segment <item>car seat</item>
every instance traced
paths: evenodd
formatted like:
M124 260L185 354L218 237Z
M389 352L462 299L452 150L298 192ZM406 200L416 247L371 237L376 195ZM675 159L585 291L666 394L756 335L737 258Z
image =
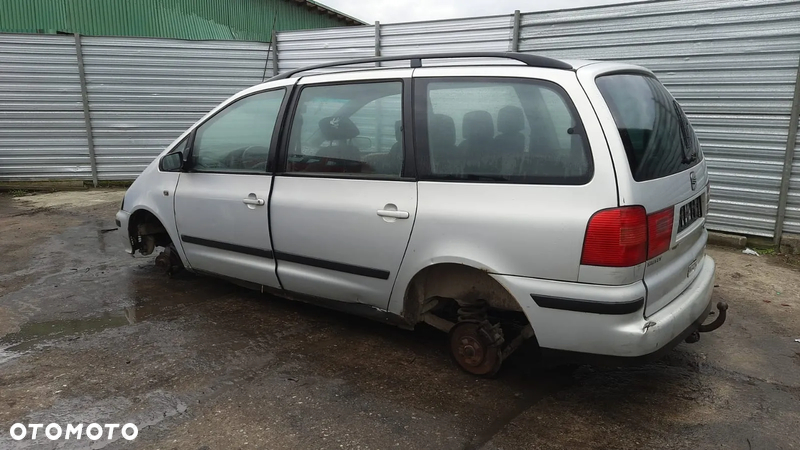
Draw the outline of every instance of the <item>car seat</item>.
M354 161L361 161L361 156L360 150L350 141L359 135L360 131L354 123L349 118L341 116L331 116L322 119L319 123L319 127L324 140L329 142L330 145L320 147L315 156Z
M442 114L432 114L429 118L428 131L429 151L433 173L442 174L460 174L463 167L463 153L455 144L456 138L455 125L454 121L450 116Z

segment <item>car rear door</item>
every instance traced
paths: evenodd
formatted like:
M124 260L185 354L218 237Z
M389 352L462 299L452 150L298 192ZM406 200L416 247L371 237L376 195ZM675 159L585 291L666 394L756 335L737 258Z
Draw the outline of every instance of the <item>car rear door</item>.
M268 205L272 182L272 176L267 167L274 147L273 138L288 87L278 88L256 92L236 100L217 112L193 132L186 172L180 174L174 200L176 223L187 260L193 269L271 287L279 287L270 237Z
M298 83L297 101L291 116L291 130L286 134L281 174L276 175L270 207L272 233L279 277L284 289L290 292L345 302L366 304L385 310L410 236L416 212L417 189L412 166L403 162L410 161L403 123L408 121L409 82L411 69L384 71L378 80L372 75L339 74L305 78Z

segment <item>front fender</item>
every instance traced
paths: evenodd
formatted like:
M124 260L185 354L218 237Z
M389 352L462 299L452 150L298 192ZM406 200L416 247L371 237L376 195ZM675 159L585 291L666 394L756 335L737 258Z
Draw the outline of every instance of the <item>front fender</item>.
M184 252L175 220L174 209L174 197L181 173L171 172L162 172L156 167L151 166L137 178L125 194L125 209L129 212L131 218L138 211L147 211L156 217L164 227L173 243L185 267L190 268Z

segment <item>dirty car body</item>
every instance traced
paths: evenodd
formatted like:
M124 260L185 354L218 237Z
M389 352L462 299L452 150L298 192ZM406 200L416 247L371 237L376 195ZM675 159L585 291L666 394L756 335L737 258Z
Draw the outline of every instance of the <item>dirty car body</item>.
M568 62L528 55L503 53L412 56L354 61L409 60L411 66L310 74L308 70L285 74L232 96L191 127L144 170L128 191L116 219L126 234L126 251L148 254L164 246L158 261L166 266L218 276L270 293L354 312L410 328L423 321L448 333L454 360L466 371L489 376L524 341L531 338L543 349L563 353L631 359L656 354L722 324L724 309L713 325L701 325L710 313L716 263L705 253L709 187L707 168L697 138L682 109L651 72L641 67L607 62ZM426 61L466 57L492 57L508 64L429 65Z

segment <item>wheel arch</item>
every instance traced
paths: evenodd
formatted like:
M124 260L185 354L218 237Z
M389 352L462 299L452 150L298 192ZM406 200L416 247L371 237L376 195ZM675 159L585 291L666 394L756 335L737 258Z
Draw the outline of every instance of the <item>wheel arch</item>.
M510 292L491 276L488 269L477 264L472 265L464 262L447 261L431 264L419 270L411 279L405 288L403 303L403 316L412 324L421 321L422 307L427 300L437 297L469 301L480 299L485 300L492 308L521 312L522 308Z
M140 247L140 237L147 234L158 235L156 245L164 247L172 242L176 247L180 247L180 242L178 238L170 228L165 225L165 221L160 217L158 213L143 205L134 209L131 213L128 223L128 233L134 253Z

